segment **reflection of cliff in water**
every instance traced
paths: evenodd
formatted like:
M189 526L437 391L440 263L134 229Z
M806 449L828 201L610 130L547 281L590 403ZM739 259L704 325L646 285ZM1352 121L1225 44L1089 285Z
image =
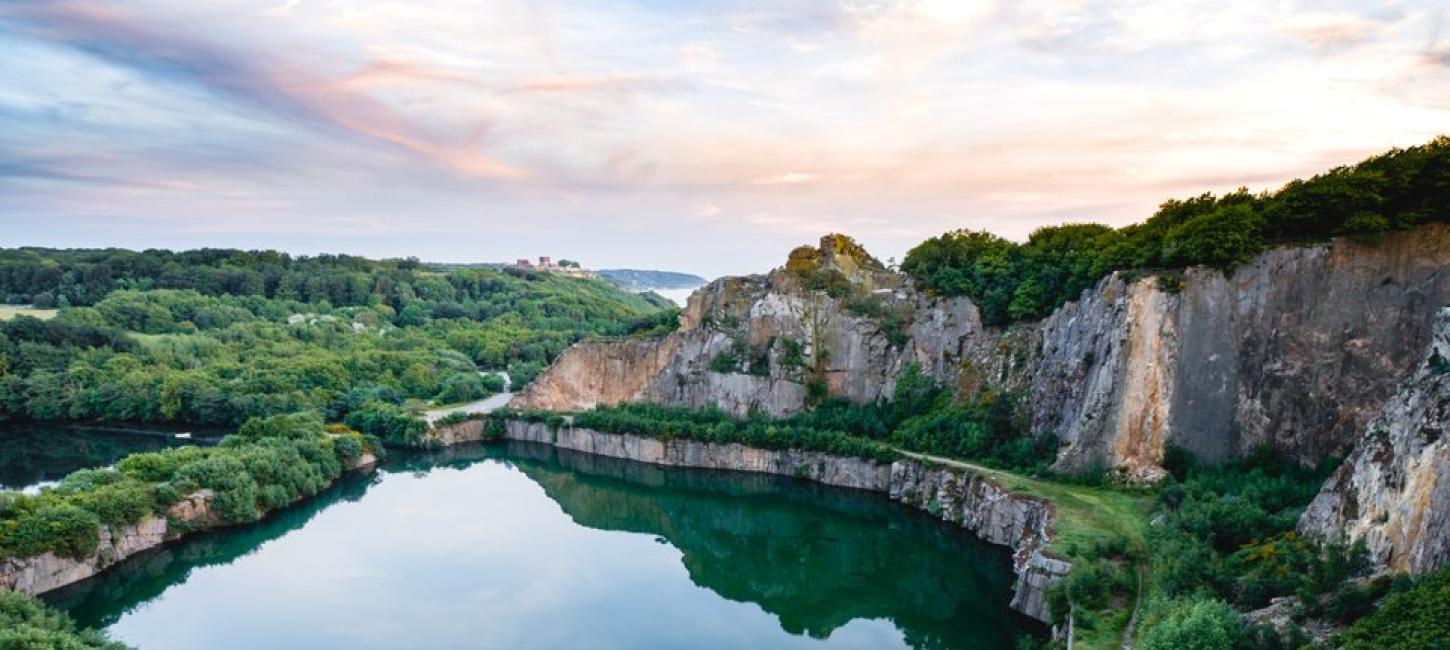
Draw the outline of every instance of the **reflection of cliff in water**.
M132 609L159 596L169 587L185 582L194 569L228 564L257 550L267 543L305 526L314 516L335 504L360 499L377 478L372 475L347 474L317 496L276 512L253 524L204 532L127 559L95 578L58 589L41 597L50 604L65 611L85 627L105 627L113 624ZM124 608L115 608L117 602L127 603Z
M968 647L1008 645L1015 630L1030 629L1030 623L1009 610L1011 581L1009 553L880 496L768 475L675 469L513 442L507 455L523 473L540 484L576 523L594 528L656 534L683 552L683 561L693 582L731 600L754 603L777 617L785 631L822 638L854 619L889 619L901 629L912 647Z
M650 534L680 550L691 582L725 598L757 605L777 618L786 632L823 638L854 619L887 619L901 629L908 644L915 648L1011 647L1014 634L1039 628L1009 610L1011 576L1008 553L878 495L766 475L670 468L557 450L547 445L511 443L459 446L428 452L397 454L380 468L383 475L401 473L425 475L435 468L463 469L490 458L508 464L536 483L577 524L597 529ZM209 532L133 558L94 579L53 592L44 597L88 626L107 626L189 578L193 569L228 564L299 528L334 503L359 500L379 477L349 475L322 494L251 525ZM490 499L486 493L466 498Z

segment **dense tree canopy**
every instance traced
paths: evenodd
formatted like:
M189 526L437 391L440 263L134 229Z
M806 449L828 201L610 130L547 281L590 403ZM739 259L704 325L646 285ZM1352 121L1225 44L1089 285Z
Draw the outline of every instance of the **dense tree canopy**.
M1305 180L1295 180L1277 191L1253 195L1243 189L1221 196L1206 194L1187 199L1166 201L1148 220L1116 230L1096 224L1073 224L1040 228L1022 245L983 232L953 231L925 241L908 253L901 266L920 286L940 294L969 296L978 304L988 325L1043 317L1109 273L1124 270L1172 270L1201 264L1226 270L1247 261L1270 245L1319 241L1342 235L1365 237L1426 223L1450 221L1450 137L1442 136L1425 145L1390 151L1355 165L1337 168Z
M357 282L328 285L371 287L361 294L304 292L313 302L287 297L285 272L272 291L269 261L288 259L278 254L206 252L220 257L203 259L228 270L241 259L255 266L227 271L253 279L198 289L116 289L101 297L64 279L110 277L118 285L177 282L180 278L158 270L136 282L137 271L97 273L122 261L144 270L159 259L163 270L193 257L163 252L40 252L28 250L0 252L12 277L44 275L45 268L66 268L58 285L77 298L50 321L21 316L0 323L0 418L84 419L236 425L251 417L309 410L338 421L367 406L365 414L353 418L361 427L398 442L417 437L393 417L409 403L450 403L479 399L500 389L499 380L479 377L478 368L508 370L517 386L528 382L565 348L582 337L664 331L677 313L647 298L595 281L532 273L513 274L487 269L468 269L445 274L418 273L407 263L370 262L351 258L313 258L302 267L323 269L323 277L351 277ZM210 268L199 263L182 267L205 278Z

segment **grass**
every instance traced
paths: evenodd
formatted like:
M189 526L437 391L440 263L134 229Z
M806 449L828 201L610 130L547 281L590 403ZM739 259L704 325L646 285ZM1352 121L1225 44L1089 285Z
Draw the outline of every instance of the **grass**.
M1154 502L1153 495L1143 492L1034 478L961 460L902 451L903 455L927 462L955 467L979 474L1013 493L1044 499L1052 504L1056 513L1052 538L1044 550L1046 554L1073 562L1097 560L1091 554L1098 548L1117 545L1121 540L1140 559L1132 571L1141 573L1140 585L1147 581L1148 573L1146 540L1149 526L1148 521ZM1096 623L1091 629L1079 627L1075 630L1074 647L1088 649L1120 647L1134 609L1139 603L1134 601L1127 606L1091 613ZM1136 600L1142 600L1147 594L1139 593Z
M1070 559L1078 553L1118 539L1126 540L1130 548L1143 549L1148 529L1148 516L1153 504L1152 496L1146 493L1033 478L960 460L902 451L907 456L930 462L962 468L985 476L1011 492L1045 499L1053 504L1057 514L1054 527L1054 535L1045 551L1051 555Z
M38 309L25 305L0 305L0 321L8 320L17 316L23 315L45 320L52 318L59 312L55 309Z

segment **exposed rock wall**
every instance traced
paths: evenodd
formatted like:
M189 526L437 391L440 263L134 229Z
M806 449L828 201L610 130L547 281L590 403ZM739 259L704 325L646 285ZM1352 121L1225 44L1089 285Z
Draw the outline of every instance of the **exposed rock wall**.
M1426 573L1450 564L1450 308L1442 310L1435 338L1423 365L1386 403L1369 425L1355 451L1328 481L1302 517L1299 526L1304 533L1325 539L1364 540L1376 564L1394 572Z
M99 543L95 552L84 558L61 557L51 552L24 558L9 558L0 563L0 587L30 595L40 594L72 583L82 581L135 554L159 546L166 541L172 518L179 525L187 526L200 524L211 518L210 502L212 495L209 490L203 490L175 504L165 516L150 516L137 523L114 528L103 524L99 528Z
M696 407L714 405L739 415L754 409L781 416L806 407L805 377L823 377L832 394L863 403L890 396L903 370L912 363L965 395L984 386L1022 393L1033 432L1049 432L1066 441L1057 467L1070 470L1120 466L1143 478L1155 477L1166 446L1178 445L1209 461L1228 460L1265 444L1309 462L1344 453L1397 384L1414 366L1429 340L1434 311L1450 302L1450 226L1435 224L1365 243L1343 239L1328 244L1271 250L1228 274L1201 267L1185 271L1179 290L1162 290L1157 279L1111 276L1040 322L985 329L971 300L931 298L913 291L902 276L849 265L870 299L835 299L783 268L764 276L721 279L695 292L682 316L680 330L660 340L580 343L568 351L514 402L515 407L569 411L635 400ZM737 360L730 372L719 372L721 355Z
M98 530L99 544L94 552L82 558L62 557L50 552L28 557L0 559L0 587L29 595L40 594L90 578L127 558L147 550L159 547L167 541L192 531L215 527L217 521L211 507L214 494L211 490L202 489L186 497L169 507L165 516L148 516L139 522L114 528L102 524ZM349 466L347 470L369 470L377 464L377 457L366 453Z
M825 382L831 394L863 403L890 396L907 363L916 363L943 382L954 381L967 338L984 337L976 308L968 299L929 299L905 288L902 276L875 267L839 247L838 238L823 238L819 257L827 270L839 270L860 295L853 299L806 289L807 280L783 268L762 276L721 278L693 294L680 318L680 330L658 340L591 341L574 345L510 404L517 408L551 410L583 410L601 404L642 401L693 407L716 406L739 416L756 409L775 416L799 412L806 404L806 377L815 375ZM723 372L719 358L734 359L734 366ZM882 323L891 319L899 334Z
M1364 425L1418 361L1430 337L1435 310L1450 302L1450 226L1430 225L1370 244L1340 239L1331 244L1271 250L1227 275L1213 269L1189 269L1178 292L1165 292L1151 276L1130 284L1119 277L1107 278L1081 300L1063 307L1039 325L1040 354L1031 373L1032 417L1036 430L1052 431L1071 443L1059 463L1060 467L1119 466L1151 475L1167 444L1183 447L1206 461L1230 460L1264 444L1312 463L1347 451Z
M810 451L757 449L738 444L717 444L685 439L665 441L642 436L606 433L570 426L552 428L545 424L511 421L505 426L506 438L555 445L559 448L662 465L753 472L799 477L831 485L887 493L894 499L964 527L985 541L1012 548L1017 579L1012 608L1041 621L1051 620L1045 600L1047 589L1067 575L1069 564L1041 553L1050 538L1053 516L1051 505L1037 499L1014 494L979 476L953 468L929 466L917 461L899 461L889 464Z

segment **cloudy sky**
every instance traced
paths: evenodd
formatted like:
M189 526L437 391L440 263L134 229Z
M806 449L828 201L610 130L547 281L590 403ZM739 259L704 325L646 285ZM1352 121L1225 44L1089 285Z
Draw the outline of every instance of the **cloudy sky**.
M1072 220L1121 224L1143 219L1162 199L1238 187L1265 188L1388 148L1417 144L1450 129L1450 7L1441 0L1386 2L1001 0L673 1L285 0L0 0L0 245L167 247L224 246L484 262L547 253L592 265L670 268L712 275L762 270L779 263L790 248L832 230L854 234L882 257L897 256L928 235L970 226L1021 239L1037 225Z

